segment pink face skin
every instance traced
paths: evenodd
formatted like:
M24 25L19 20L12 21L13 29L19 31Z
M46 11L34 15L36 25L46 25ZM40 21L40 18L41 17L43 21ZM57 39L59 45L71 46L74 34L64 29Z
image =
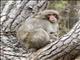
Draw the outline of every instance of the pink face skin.
M56 15L51 14L47 16L49 17L48 18L50 22L57 22L57 20Z

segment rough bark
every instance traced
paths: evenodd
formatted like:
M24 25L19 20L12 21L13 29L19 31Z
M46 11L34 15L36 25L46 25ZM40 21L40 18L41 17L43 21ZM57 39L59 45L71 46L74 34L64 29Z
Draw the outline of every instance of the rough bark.
M22 1L8 1L4 7L4 9L2 11L0 18L1 18L0 23L1 21L0 26L1 30L0 35L1 40L0 41L0 59L3 60L10 60L8 59L13 60L73 60L76 56L80 55L80 20L78 21L71 31L67 33L67 34L63 36L58 40L54 42L51 43L45 47L35 52L31 53L28 53L25 49L24 51L24 47L18 42L14 33L17 28L19 27L21 22L29 19L33 16L38 12L41 10L44 10L46 7L48 2L46 0L40 1L35 0L35 1L28 0L24 0Z
M2 12L0 16L0 60L10 60L8 59L13 60L26 60L26 58L32 53L27 54L26 52L27 51L23 49L23 45L22 47L17 40L15 35L15 31L20 25L20 23L31 18L33 16L38 12L41 10L42 10L46 9L48 1L44 0L43 1L39 0L34 0L36 1L30 0L24 0L20 1L22 0L13 1L9 0L5 5L3 10L0 12Z

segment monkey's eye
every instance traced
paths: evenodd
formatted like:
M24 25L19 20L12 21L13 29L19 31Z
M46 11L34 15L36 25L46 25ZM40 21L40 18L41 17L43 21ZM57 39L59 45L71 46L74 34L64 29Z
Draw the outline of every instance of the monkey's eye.
M52 15L50 14L46 15L48 16Z
M55 32L50 32L50 34L53 34Z
M55 14L52 15L56 17L55 18L59 19L57 18L59 17Z

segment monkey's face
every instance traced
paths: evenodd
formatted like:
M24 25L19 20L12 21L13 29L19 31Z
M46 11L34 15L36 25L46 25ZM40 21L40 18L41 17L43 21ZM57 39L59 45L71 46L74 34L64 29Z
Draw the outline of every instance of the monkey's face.
M60 20L59 12L55 10L45 10L39 13L40 17L48 20L52 23L58 22L56 23L60 22L57 20Z
M44 11L37 13L39 14L35 17L40 19L43 20L48 20L52 23L58 22L56 23L58 23L60 19L60 16L58 11L54 10L44 10Z
M49 21L53 23L57 22L58 20L57 15L55 14L48 14L47 16Z

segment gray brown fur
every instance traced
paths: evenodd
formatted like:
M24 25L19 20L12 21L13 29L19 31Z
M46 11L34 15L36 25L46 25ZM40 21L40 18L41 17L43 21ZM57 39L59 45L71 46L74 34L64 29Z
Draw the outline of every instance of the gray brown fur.
M53 38L49 36L52 35L53 35L58 32L58 22L52 23L46 19L45 15L49 14L53 14L51 13L55 14L53 13L57 14L58 17L59 15L59 13L57 11L53 10L44 10L43 12L39 12L37 16L36 16L30 20L24 22L21 27L17 30L17 36L18 40L24 44L24 46L28 47L29 48L39 49L43 47L49 43L50 42L50 38L52 38L53 40ZM53 32L53 34L49 34L52 32Z

